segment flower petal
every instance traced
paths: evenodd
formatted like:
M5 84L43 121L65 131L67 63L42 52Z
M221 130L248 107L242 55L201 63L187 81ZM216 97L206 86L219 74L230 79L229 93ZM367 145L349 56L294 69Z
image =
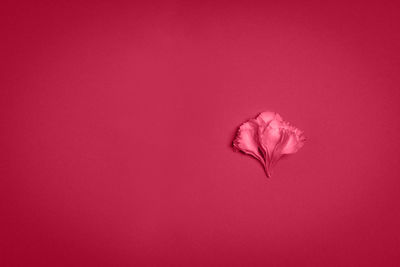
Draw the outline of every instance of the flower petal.
M285 154L291 154L295 153L304 145L305 139L303 132L292 126L290 126L284 130L288 133L286 139L282 143L280 147L280 153Z
M268 124L269 125L263 125L259 126L259 133L258 131L259 137L259 142L264 150L267 152L268 156L269 160L270 159L272 158L272 154L281 138L281 133L280 129L282 124L280 120L276 120L274 117Z
M264 160L262 155L259 150L258 135L258 127L257 123L253 120L252 120L245 123L240 126L235 139L233 143L233 146L238 149L247 154L251 155L262 162L264 165Z
M233 142L233 146L237 149L256 158L263 164L266 175L269 177L271 176L271 169L282 156L295 153L304 145L305 138L304 137L303 132L284 121L280 115L274 112L267 111L258 115L256 119L253 119L241 125Z
M280 115L275 112L267 111L265 112L260 113L256 119L259 126L263 125L267 125L273 120L282 121L282 119Z

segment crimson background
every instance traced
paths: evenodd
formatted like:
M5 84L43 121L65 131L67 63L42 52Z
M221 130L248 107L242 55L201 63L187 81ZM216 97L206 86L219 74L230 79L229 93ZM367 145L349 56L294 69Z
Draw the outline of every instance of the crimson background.
M278 1L248 2L216 1L132 2L106 1L1 1L1 66L0 117L1 121L0 208L0 266L400 266L399 164L400 6L397 1ZM277 111L287 120L306 132L307 143L298 153L278 163L269 181L258 162L232 150L231 143L237 125L264 110Z

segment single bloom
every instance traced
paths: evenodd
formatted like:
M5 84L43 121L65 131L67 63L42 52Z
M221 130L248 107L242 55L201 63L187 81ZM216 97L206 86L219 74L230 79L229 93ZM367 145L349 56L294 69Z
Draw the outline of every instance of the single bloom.
M264 168L267 177L271 177L271 170L272 168L282 156L295 153L304 145L305 139L303 132L295 127L284 121L280 115L275 112L266 111L261 113L257 117L246 122L241 125L238 130L235 138L233 142L233 147L237 150L241 151L246 154L250 155L260 161Z

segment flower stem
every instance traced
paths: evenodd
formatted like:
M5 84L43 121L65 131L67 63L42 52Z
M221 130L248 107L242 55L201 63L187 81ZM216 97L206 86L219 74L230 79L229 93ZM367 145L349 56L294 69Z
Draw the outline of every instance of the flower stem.
M265 163L264 168L265 172L268 178L272 177L271 176L271 174L269 170L269 165L268 167L269 163L268 165L266 164Z

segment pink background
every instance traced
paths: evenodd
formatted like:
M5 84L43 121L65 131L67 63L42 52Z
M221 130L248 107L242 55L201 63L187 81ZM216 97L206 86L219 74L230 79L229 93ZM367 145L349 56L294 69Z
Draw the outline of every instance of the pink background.
M400 68L400 6L397 1L307 1L241 2L189 1L136 3L107 1L29 1L3 1L0 11L1 24L0 143L0 266L400 266L399 162ZM230 146L235 130L240 123L264 110L277 111L292 124L305 131L307 143L298 153L278 163L271 179L267 180L260 164L250 157L234 152Z

